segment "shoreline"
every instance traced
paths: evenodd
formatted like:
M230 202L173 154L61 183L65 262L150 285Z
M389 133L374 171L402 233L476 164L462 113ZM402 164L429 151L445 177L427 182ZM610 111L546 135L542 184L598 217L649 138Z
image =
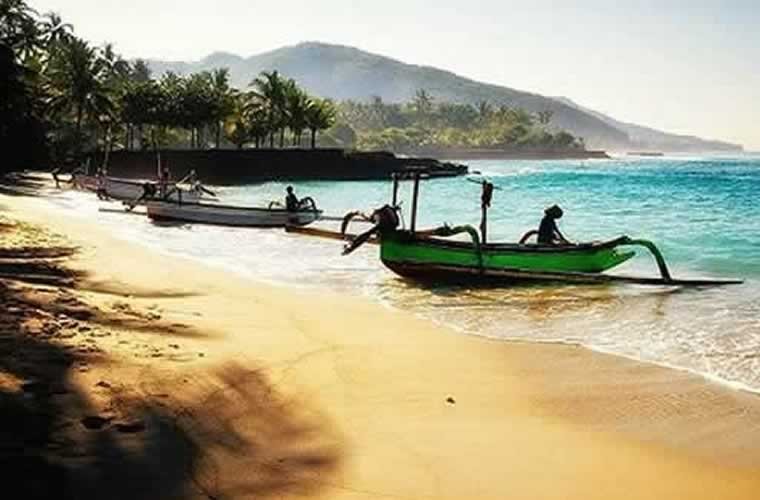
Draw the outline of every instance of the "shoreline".
M313 496L323 498L379 498L384 496L458 498L502 498L506 496L550 498L659 497L750 498L760 485L760 451L743 446L760 435L750 424L760 416L760 398L718 385L697 376L568 345L561 346L463 336L449 329L356 297L267 285L183 258L170 258L140 245L117 238L83 220L61 220L55 228L83 249L72 264L93 274L94 282L117 289L176 290L194 293L186 299L125 297L129 304L158 303L168 317L195 319L197 330L214 332L212 340L194 340L209 353L201 364L188 369L194 373L210 362L255 359L281 393L300 396L313 411L327 416L345 448L337 476ZM49 225L52 209L39 199L2 197L1 202L30 223ZM696 473L703 479L699 485L689 486ZM563 449L564 459L557 461L554 449ZM237 464L234 456L222 463Z
M599 354L617 357L628 361L686 373L730 390L743 392L760 397L760 387L753 387L742 381L728 379L691 368L653 359L640 358L597 345L576 340L560 339L528 339L517 336L504 336L488 335L451 322L441 321L424 313L400 307L387 299L372 296L365 290L361 290L360 297L384 308L411 315L424 321L430 322L444 329L455 331L466 336L506 343L550 345L577 347ZM200 264L238 277L255 283L302 292L317 294L324 292L334 294L342 293L323 284L298 284L275 278L259 276L252 272L244 272L234 268L227 262L214 261L164 248L159 245L147 244L122 235L112 235L118 239L145 248L168 258L177 258Z
M556 151L520 149L509 150L491 149L452 149L450 150L411 150L409 155L427 156L442 160L456 161L479 160L567 160L608 159L612 158L607 151L599 150L560 150Z

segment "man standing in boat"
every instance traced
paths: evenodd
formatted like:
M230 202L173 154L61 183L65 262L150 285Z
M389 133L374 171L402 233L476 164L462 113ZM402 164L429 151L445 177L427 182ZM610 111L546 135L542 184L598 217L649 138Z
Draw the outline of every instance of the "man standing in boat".
M109 200L109 197L107 193L107 168L104 166L101 167L96 170L96 193L97 197L101 200Z
M564 236L557 227L556 220L562 218L563 214L563 210L557 205L553 205L545 210L545 214L540 224L537 239L539 245L569 245L571 244Z
M170 179L170 173L168 167L164 166L160 172L159 183L159 194L162 199L167 196Z

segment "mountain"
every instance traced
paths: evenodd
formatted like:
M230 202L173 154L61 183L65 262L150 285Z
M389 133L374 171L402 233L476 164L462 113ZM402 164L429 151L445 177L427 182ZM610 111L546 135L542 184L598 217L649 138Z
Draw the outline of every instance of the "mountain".
M314 94L339 100L366 100L375 95L389 102L409 101L418 89L425 89L438 100L475 104L481 100L496 105L504 104L534 112L553 111L552 124L584 139L588 148L620 150L647 148L650 140L654 148L661 147L671 152L680 144L700 144L701 139L685 138L620 122L599 113L581 107L569 100L551 98L502 86L482 83L433 67L413 65L351 47L313 42L306 42L245 58L225 52L216 52L197 62L171 62L156 60L147 60L155 76L170 71L182 74L224 67L229 68L232 83L242 89L263 70L275 70L294 79L303 87ZM732 145L702 141L705 145L728 146Z
M704 139L693 136L667 133L652 128L620 121L600 112L584 107L565 97L557 97L553 99L592 115L621 131L625 132L629 137L631 148L640 151L685 152L738 152L743 151L743 146L722 141Z

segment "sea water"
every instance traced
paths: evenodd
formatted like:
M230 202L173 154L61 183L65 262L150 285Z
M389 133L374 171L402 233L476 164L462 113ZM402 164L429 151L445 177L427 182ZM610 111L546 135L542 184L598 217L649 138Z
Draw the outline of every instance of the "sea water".
M157 225L140 216L104 212L91 194L68 192L55 196L55 203L72 214L97 220L116 234L168 253L190 257L254 278L287 285L357 294L444 323L464 333L508 340L579 343L590 348L692 371L742 388L760 389L760 156L707 157L623 158L586 161L465 161L471 169L483 175L429 180L421 184L418 228L444 224L480 224L480 186L475 181L487 177L496 187L489 215L489 241L516 241L524 232L537 227L545 207L557 203L566 211L559 228L572 241L604 240L624 234L657 242L677 278L745 279L741 286L703 289L625 285L567 286L527 286L497 289L423 286L401 279L381 266L377 246L367 245L348 257L341 256L341 243L273 230L187 225ZM298 196L312 196L327 215L341 215L354 208L368 211L391 201L391 181L293 182ZM273 182L255 185L213 188L226 204L262 205L284 197L285 183ZM614 273L657 276L656 264L644 250ZM412 186L404 184L400 193L408 225Z

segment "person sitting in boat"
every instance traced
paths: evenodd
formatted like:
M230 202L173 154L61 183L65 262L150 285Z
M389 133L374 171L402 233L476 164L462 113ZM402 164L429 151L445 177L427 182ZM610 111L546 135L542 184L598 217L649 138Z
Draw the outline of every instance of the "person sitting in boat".
M291 212L295 212L299 210L300 206L300 201L295 194L292 186L287 186L286 191L287 193L285 201L286 210Z
M571 244L564 236L557 227L556 220L562 218L563 214L563 210L557 205L553 205L544 211L544 216L540 224L538 231L537 240L539 245L567 245Z
M191 169L186 182L191 186L191 190L198 193L202 195L204 193L214 196L212 192L204 188L195 170L196 169Z

